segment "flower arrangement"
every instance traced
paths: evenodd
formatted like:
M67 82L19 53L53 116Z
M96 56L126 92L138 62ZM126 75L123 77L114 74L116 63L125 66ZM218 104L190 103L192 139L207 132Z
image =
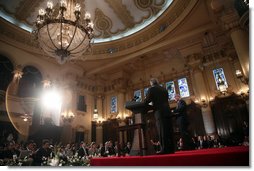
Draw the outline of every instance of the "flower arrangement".
M76 155L70 157L62 158L56 155L56 156L52 158L48 158L44 157L42 158L43 162L42 161L42 166L90 166L90 158L88 157L79 157ZM32 161L26 157L27 158L15 160L11 159L0 159L0 166L31 166Z

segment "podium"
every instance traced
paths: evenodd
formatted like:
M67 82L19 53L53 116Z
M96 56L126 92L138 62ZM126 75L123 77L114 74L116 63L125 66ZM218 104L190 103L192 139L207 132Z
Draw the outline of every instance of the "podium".
M132 111L133 124L125 125L127 126L122 126L118 128L118 135L122 133L123 141L124 143L124 132L127 131L134 131L134 134L132 142L132 147L130 153L130 155L146 155L147 142L145 134L146 122L142 120L144 119L143 115L147 113L148 110L152 110L152 106L148 106L143 102L128 101L125 105L125 108L131 111Z

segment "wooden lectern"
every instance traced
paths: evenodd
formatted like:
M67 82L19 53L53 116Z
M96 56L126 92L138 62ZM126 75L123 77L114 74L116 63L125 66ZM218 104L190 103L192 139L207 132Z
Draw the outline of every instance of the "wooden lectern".
M134 133L130 155L146 155L147 142L146 137L146 130L145 132L146 125L144 120L144 116L147 112L147 111L152 109L152 106L148 106L143 102L128 101L125 105L125 108L131 111L132 111L132 116L133 120L132 124L127 124L129 125L119 127L118 130L118 135L121 134L122 134L122 138L124 143L124 132L127 131L134 131Z

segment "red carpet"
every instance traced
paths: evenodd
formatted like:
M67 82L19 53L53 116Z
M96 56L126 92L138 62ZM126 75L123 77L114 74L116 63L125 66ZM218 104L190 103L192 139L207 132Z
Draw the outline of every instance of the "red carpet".
M96 158L91 159L91 166L249 166L249 147L241 146L234 147L216 148L211 149L207 149L187 151L181 151L174 154L159 155L141 156L116 157Z

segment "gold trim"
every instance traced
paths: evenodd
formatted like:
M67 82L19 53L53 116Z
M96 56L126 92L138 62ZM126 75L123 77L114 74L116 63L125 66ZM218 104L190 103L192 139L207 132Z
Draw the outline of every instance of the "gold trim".
M22 0L24 1L20 1L19 5L16 9L15 17L20 20L23 21L28 24L30 25L33 23L30 23L27 19L34 11L35 13L35 8L38 6L41 1L42 0Z
M134 18L131 16L130 11L129 12L127 8L123 3L122 5L122 1L116 0L105 0L111 7L114 11L115 13L118 17L123 23L126 27L131 28L133 28L134 27L136 23L134 22Z
M165 2L165 0L164 0L160 3L156 4L156 1L150 0L135 0L134 2L137 8L143 11L149 11L149 17L156 15L162 8L164 6Z
M109 17L104 14L99 8L96 8L95 13L95 17L94 24L96 29L99 33L100 34L95 36L97 37L101 37L106 38L111 36L110 34L110 30L112 27L112 22Z

